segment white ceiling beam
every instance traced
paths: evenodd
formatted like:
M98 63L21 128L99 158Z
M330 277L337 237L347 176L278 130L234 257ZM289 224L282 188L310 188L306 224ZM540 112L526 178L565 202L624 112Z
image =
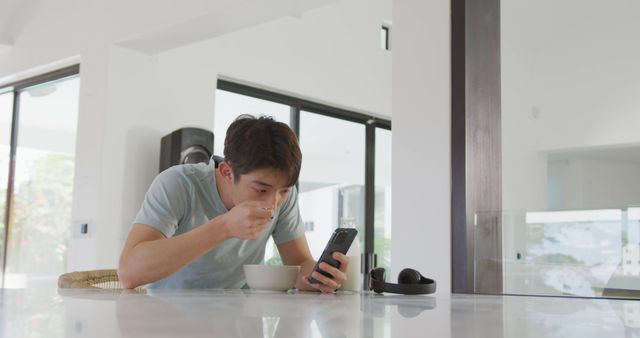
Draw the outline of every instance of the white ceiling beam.
M216 37L232 32L278 19L322 7L341 0L274 0L268 1L254 0L238 2L231 6L227 4L225 8L180 22L166 25L138 34L130 35L116 42L116 45L147 54L151 55Z

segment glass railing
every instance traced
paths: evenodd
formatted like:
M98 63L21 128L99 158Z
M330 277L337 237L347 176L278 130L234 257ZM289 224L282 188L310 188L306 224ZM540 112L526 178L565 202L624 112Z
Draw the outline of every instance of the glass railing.
M474 218L475 290L480 293L492 293L559 296L640 298L640 207L627 207L616 209L565 210L561 211L510 211L477 213Z

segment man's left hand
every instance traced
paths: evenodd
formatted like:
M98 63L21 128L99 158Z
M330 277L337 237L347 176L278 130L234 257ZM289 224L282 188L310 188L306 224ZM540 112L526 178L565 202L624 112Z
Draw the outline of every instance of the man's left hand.
M320 283L310 283L307 276L302 277L305 285L312 289L318 290L323 293L333 293L343 285L347 279L346 273L349 263L349 259L343 254L339 252L334 252L331 256L339 262L340 262L340 267L336 268L325 262L321 262L318 268L331 275L334 278L330 278L316 271L312 272L311 276Z

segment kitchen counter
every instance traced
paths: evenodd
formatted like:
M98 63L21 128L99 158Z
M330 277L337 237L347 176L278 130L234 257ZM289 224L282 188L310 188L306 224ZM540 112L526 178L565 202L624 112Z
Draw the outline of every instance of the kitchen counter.
M589 337L640 337L640 301L620 300L479 295L412 296L341 293L333 295L297 292L283 293L234 290L147 290L145 294L130 291L67 289L1 289L0 335L7 338L32 337L322 337Z

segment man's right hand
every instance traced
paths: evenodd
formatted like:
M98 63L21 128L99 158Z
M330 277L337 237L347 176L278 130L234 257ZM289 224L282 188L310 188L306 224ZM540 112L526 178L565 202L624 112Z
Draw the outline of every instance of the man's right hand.
M229 212L221 216L224 220L224 223L230 237L246 240L254 240L258 238L265 229L272 218L274 214L274 206L266 202L254 201L245 201L233 207Z

